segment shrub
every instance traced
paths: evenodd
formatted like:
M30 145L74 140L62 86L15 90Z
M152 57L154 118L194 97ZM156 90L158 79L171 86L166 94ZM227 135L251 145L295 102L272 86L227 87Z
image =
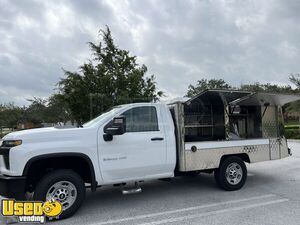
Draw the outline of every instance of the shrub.
M285 137L288 139L300 139L300 133L299 129L292 129L288 128L288 130L286 127L285 132Z

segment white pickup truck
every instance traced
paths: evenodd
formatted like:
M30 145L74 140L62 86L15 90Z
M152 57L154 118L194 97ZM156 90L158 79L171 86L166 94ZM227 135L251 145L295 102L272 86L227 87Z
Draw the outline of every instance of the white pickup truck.
M10 133L3 138L3 142L0 148L0 195L11 198L22 199L27 192L32 193L35 200L55 199L62 203L63 211L60 218L66 218L75 213L84 200L87 186L93 191L98 187L106 185L120 185L124 193L139 192L138 182L154 179L169 178L181 175L196 175L200 172L214 172L215 178L218 185L225 190L239 190L244 184L247 177L247 170L244 162L251 163L287 157L290 153L282 132L282 118L281 105L291 101L298 100L300 96L233 91L208 90L191 99L173 102L167 105L160 103L136 103L118 106L78 128L47 128L27 130ZM135 189L122 188L127 184L135 184Z

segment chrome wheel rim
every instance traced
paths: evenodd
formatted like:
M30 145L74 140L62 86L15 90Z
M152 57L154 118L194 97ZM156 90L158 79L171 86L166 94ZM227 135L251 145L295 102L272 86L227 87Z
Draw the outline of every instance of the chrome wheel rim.
M243 177L243 171L241 166L237 163L234 162L229 164L226 170L226 174L225 174L227 182L232 185L236 185L240 183Z
M51 186L48 190L47 194L46 195L46 200L55 200L59 201L62 205L63 210L66 210L72 206L76 200L77 196L77 190L75 186L71 182L67 181L59 181Z

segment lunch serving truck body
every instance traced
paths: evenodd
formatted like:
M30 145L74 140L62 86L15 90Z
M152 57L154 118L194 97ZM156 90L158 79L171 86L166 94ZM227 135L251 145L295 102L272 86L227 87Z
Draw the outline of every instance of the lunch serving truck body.
M59 218L66 218L75 213L83 202L87 186L93 191L98 187L106 185L120 186L124 194L141 192L139 182L154 179L167 179L177 176L195 176L200 172L214 173L217 185L226 190L231 191L240 189L245 183L247 176L247 169L245 163L253 163L284 158L291 154L284 136L284 131L282 105L300 99L298 95L264 93L230 90L206 90L192 98L185 98L165 103L135 103L117 106L80 127L76 128L66 128L58 127L27 130L10 133L3 138L3 142L0 148L0 195L10 198L24 199L27 193L32 193L34 199L43 201L53 199L61 202L64 211ZM133 188L128 188L131 184L135 184Z

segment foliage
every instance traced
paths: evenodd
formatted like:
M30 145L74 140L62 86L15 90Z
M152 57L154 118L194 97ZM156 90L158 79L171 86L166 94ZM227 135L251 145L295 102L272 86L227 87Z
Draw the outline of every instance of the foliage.
M290 112L294 112L299 114L300 117L300 101L296 101L291 103L290 103L285 106L285 111Z
M285 137L288 139L300 139L300 130L298 129L285 129Z
M48 98L47 110L45 116L48 118L47 122L52 123L56 123L60 122L65 123L71 120L71 113L64 99L64 96L60 94L54 94Z
M69 114L64 102L59 94L53 94L50 98L46 99L35 97L33 99L27 100L32 103L26 107L20 107L13 104L14 103L0 105L0 127L16 128L18 124L31 123L35 127L39 127L43 123L56 123L61 122L65 123L70 120Z
M75 72L65 71L65 76L59 83L59 87L60 93L70 110L71 116L80 124L88 120L98 114L100 114L115 105L139 101L155 101L164 94L157 90L156 84L153 75L149 77L145 77L148 68L145 65L139 66L135 56L130 56L129 52L118 48L115 44L111 35L110 29L107 26L106 30L100 30L100 34L102 38L102 43L101 41L97 44L89 42L89 46L93 56L93 58L81 66L79 72Z
M46 107L47 101L41 98L34 97L36 98L33 99L27 100L31 102L30 106L26 108L24 117L26 121L31 122L34 124L39 124L45 122L46 122L47 118L46 116L47 110L47 105Z
M202 80L198 80L196 85L195 86L191 84L191 85L188 86L188 90L186 95L187 97L191 97L196 95L205 90L210 89L231 89L232 87L222 79L209 79L211 80L204 79L200 79Z
M300 74L290 74L289 79L295 86L296 84L297 89L300 90Z
M49 99L45 99L34 97L35 98L28 100L32 103L25 109L25 120L34 124L49 123L56 123L60 122L65 123L70 120L70 114L65 102L63 96L59 94L53 94L53 95L48 98Z
M24 109L21 107L16 106L12 103L7 103L9 104L0 104L0 127L8 127L12 128L16 127L18 123L22 121L24 116Z
M290 85L286 85L282 86L274 84L266 83L268 84L262 84L258 82L257 82L253 84L245 84L241 85L239 89L242 90L247 91L262 92L279 93L295 93L295 91Z

